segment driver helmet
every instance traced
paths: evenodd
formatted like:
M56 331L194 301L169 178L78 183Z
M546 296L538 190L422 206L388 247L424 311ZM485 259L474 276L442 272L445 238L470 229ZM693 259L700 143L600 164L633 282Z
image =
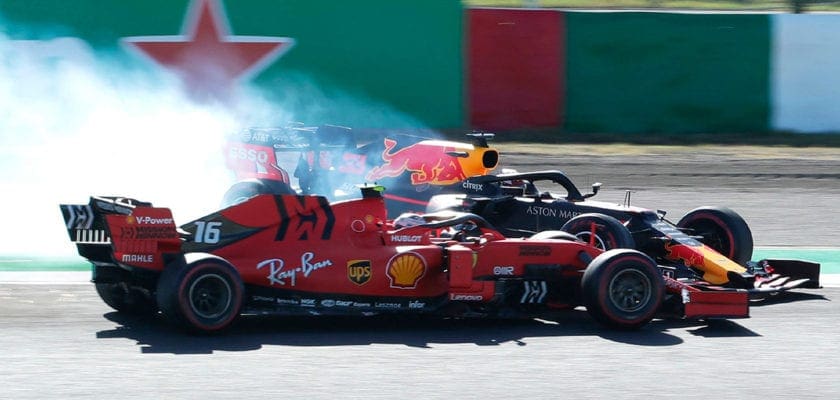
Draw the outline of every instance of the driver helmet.
M403 213L394 220L394 224L395 228L402 228L415 226L423 224L426 222L424 218L418 214L414 213Z

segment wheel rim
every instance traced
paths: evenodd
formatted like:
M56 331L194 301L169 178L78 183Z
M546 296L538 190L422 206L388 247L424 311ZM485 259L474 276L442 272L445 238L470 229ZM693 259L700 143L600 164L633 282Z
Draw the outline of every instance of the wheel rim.
M643 272L633 269L627 269L614 276L610 282L608 293L611 303L616 307L623 312L632 313L640 310L648 304L652 294L652 284L649 278Z
M193 310L199 317L207 319L213 319L225 314L229 308L232 300L232 290L230 284L221 276L217 274L207 274L200 277L193 282L190 287L189 292L190 305Z
M594 243L594 247L604 250L609 250L605 241L598 235L587 231L588 232L581 232L575 235L578 239L586 243Z
M728 257L733 257L732 246L728 239L727 232L716 224L712 222L697 222L692 228L695 234L702 237L701 242L706 245L712 248L718 252Z

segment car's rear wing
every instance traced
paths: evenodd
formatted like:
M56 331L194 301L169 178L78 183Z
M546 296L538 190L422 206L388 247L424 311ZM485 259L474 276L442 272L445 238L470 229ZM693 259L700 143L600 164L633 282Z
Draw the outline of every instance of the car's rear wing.
M156 269L162 269L164 265L164 254L180 253L181 240L170 210L166 208L156 208L150 203L122 197L100 196L92 196L88 204L64 204L60 206L70 240L76 244L79 254L95 264L119 264Z

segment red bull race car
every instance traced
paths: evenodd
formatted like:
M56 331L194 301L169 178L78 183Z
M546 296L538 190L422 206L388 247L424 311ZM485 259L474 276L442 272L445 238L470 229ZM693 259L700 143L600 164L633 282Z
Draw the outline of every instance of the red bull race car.
M687 284L668 275L648 256L633 249L602 250L565 233L537 234L529 238L507 238L476 214L451 212L388 220L381 186L368 186L361 189L361 198L330 203L325 197L306 195L258 195L178 227L169 209L127 198L91 197L87 204L60 205L66 228L80 255L92 262L94 286L105 304L123 313L157 313L193 331L212 332L224 329L242 314L365 315L395 313L459 317L527 317L553 315L558 310L584 306L597 321L611 328L628 329L640 328L661 312L687 318L748 317L747 293L714 290L701 285Z
M331 125L308 127L297 124L280 128L252 128L229 140L225 148L226 166L235 173L237 181L224 195L222 206L232 205L259 194L316 194L324 196L331 201L348 199L359 195L355 185L373 181L389 188L385 196L390 216L394 217L408 210L423 210L428 200L443 187L473 176L487 174L497 167L499 152L488 145L487 140L492 134L471 134L472 143L432 139L404 134L390 134L360 145L354 131L350 128Z
M742 290L759 297L795 288L819 288L820 264L804 261L779 259L752 262L753 242L751 230L743 218L731 209L720 207L702 207L692 210L675 223L666 220L664 211L657 211L631 206L626 196L624 205L590 200L599 191L600 183L594 184L590 193L582 194L566 175L558 170L471 177L444 190L448 193L435 196L430 200L428 211L456 210L481 215L507 237L532 237L538 232L543 236L559 231L570 233L579 239L604 250L619 248L635 248L650 256L674 278L686 282L701 282L734 290ZM540 190L537 185L540 181L566 191L558 193Z

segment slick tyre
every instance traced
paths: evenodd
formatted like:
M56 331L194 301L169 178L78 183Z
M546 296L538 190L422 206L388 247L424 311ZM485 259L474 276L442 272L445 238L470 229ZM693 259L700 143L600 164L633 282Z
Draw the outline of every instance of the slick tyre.
M96 283L95 288L97 293L104 303L115 310L122 313L137 315L150 315L156 313L158 309L154 298L149 291L143 288L128 285L124 283Z
M594 213L589 213L577 216L566 222L561 228L561 230L569 233L580 239L579 240L604 250L608 250L620 248L635 248L635 242L629 230L619 221L613 217L604 214Z
M164 316L190 331L198 333L213 333L228 327L237 318L243 302L244 285L237 271L228 263L222 259L211 255L203 255L189 260L168 265L161 276L158 286L157 299Z
M637 329L650 322L662 304L665 289L663 279L654 261L648 256L635 250L623 249L614 249L601 254L592 261L585 271L581 282L582 288L583 303L590 315L598 322L610 328L624 330Z
M698 236L699 241L739 264L744 265L751 260L753 249L753 239L750 228L742 217L731 209L720 207L700 207L689 212L677 223L677 227L687 234L693 236Z

